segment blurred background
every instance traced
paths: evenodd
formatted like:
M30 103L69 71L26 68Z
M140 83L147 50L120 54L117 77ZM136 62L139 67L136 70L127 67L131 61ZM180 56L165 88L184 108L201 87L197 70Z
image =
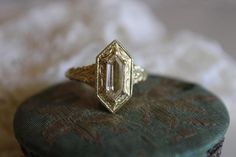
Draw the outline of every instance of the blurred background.
M12 126L13 115L19 103L29 96L54 83L64 80L64 71L71 66L87 64L93 62L98 50L115 38L120 40L129 50L135 60L151 72L180 78L201 84L219 96L225 103L230 113L231 123L226 139L222 157L235 157L236 152L235 148L236 140L235 136L236 130L236 109L235 105L236 99L236 41L236 0L145 0L129 0L125 1L113 0L88 1L84 0L0 0L0 121L0 157L18 157L22 155L13 135Z
M164 23L168 30L168 34L172 34L185 29L200 33L214 40L217 40L225 50L225 51L231 55L236 59L235 45L236 37L236 30L235 32L236 24L235 16L236 14L236 0L197 0L199 1L191 0L177 0L179 1L171 0L144 0L150 7L154 14ZM24 11L34 6L38 6L46 4L50 2L57 1L69 1L67 0L41 0L37 1L31 0L0 0L0 23L11 19L21 15ZM76 1L74 0L68 0L71 1Z

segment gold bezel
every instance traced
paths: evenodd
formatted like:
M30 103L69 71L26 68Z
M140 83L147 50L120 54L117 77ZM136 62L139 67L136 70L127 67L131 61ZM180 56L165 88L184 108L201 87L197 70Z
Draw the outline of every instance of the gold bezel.
M101 52L96 58L96 73L97 79L96 84L97 96L104 105L107 108L113 113L114 113L121 107L131 98L133 89L133 81L132 77L133 71L133 61L132 59L125 49L121 45L118 41L115 40L112 42L103 50ZM124 69L122 73L121 72L122 78L122 88L119 92L117 97L109 97L109 93L108 95L107 92L105 85L106 77L106 69L105 67L109 60L109 59L114 56L115 56L119 58L122 63L122 65Z

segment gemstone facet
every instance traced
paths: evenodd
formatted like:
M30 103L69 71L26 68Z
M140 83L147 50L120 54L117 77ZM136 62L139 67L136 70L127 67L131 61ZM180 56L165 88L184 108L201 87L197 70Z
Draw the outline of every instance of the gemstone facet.
M115 112L126 102L129 100L132 94L133 87L132 76L132 71L133 63L132 59L128 54L126 50L115 40L107 46L97 57L96 59L97 71L97 96L109 110L114 113Z

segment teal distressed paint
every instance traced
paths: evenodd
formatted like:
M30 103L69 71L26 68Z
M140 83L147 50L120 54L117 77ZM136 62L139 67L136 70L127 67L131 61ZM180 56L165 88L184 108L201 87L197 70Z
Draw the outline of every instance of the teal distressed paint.
M216 155L219 156L222 143L229 124L229 115L223 103L214 95L199 85L165 77L150 75L146 81L134 86L133 97L121 109L117 114L111 114L100 103L96 97L95 90L84 84L76 82L67 82L56 85L26 100L18 109L15 115L14 126L15 135L27 157L76 157L80 156L87 157L103 157L107 156L117 157L124 156L135 157L139 156L150 157L162 156L169 157L203 157Z

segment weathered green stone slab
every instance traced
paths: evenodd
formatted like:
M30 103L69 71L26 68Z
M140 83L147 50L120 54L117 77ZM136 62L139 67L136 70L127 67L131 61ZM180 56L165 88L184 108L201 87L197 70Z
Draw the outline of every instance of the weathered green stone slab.
M14 123L15 135L27 157L122 157L170 157L194 157L219 156L224 136L229 124L229 118L227 110L220 100L212 94L201 87L197 85L159 76L149 76L147 81L134 86L133 97L121 109L117 114L112 114L105 109L96 98L95 90L81 83L75 82L65 82L52 87L28 99L18 108Z

